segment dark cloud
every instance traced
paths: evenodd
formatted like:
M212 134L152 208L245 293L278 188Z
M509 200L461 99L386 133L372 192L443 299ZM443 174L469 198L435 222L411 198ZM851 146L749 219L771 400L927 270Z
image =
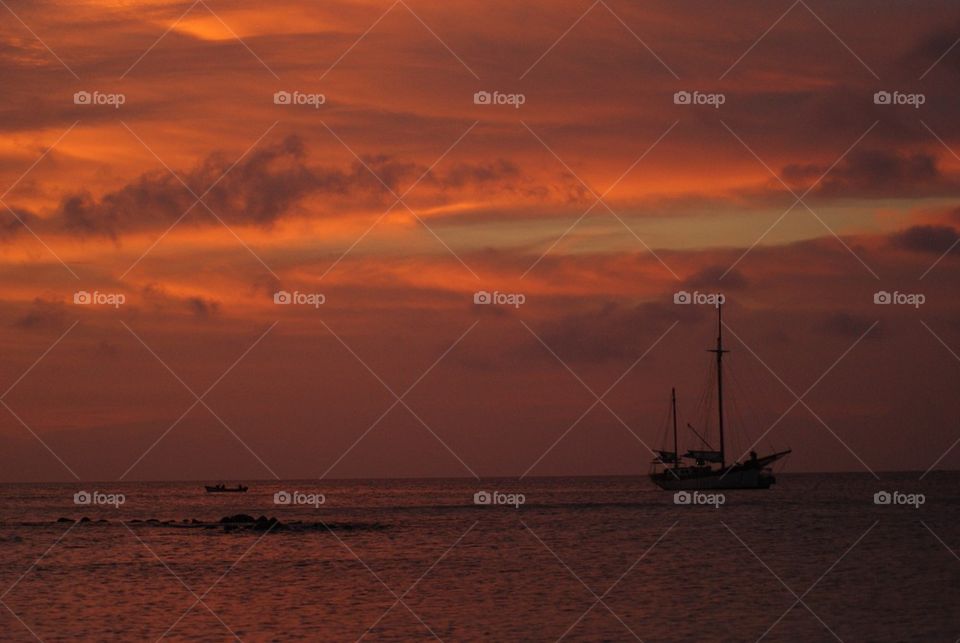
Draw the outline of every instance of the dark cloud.
M96 200L88 194L82 193L65 198L57 215L66 230L82 234L108 235L115 238L124 231L165 226L179 219L196 201L194 194L200 196L210 189L204 200L214 212L228 220L268 224L287 211L292 204L310 192L345 192L349 179L342 172L311 170L305 164L305 152L301 139L289 136L280 143L256 150L231 168L232 163L221 153L212 154L182 178L189 190L177 178L165 171L152 172L123 187ZM196 205L189 221L204 220L204 205Z
M24 227L28 226L32 229L43 224L38 217L30 212L20 208L14 208L8 209L0 206L0 240L4 240L19 234L24 231Z
M28 311L16 319L12 325L17 328L24 330L62 329L66 327L67 321L66 307L63 302L45 300L37 297Z
M383 189L384 184L392 191L398 194L402 191L405 184L410 183L420 176L427 168L410 161L402 161L385 154L361 156L363 163L354 166L354 170L358 173L359 183L368 188Z
M185 300L188 309L195 315L199 317L207 317L219 312L220 305L217 301L206 299L199 297L190 297Z
M453 166L439 181L444 188L461 188L471 185L483 185L491 183L499 183L508 178L519 178L521 173L518 165L506 160L500 159L496 161L484 164L474 164L460 163ZM430 179L436 183L438 179L431 174Z
M291 212L308 196L318 195L350 197L352 204L388 200L426 171L426 167L384 155L369 156L352 164L349 170L310 165L304 142L298 137L291 136L278 143L253 152L236 164L221 153L210 154L199 166L182 175L183 183L167 171L158 171L145 174L118 190L108 193L97 199L87 192L76 193L65 198L49 224L74 234L106 236L116 239L124 233L135 230L164 228L176 221L193 205L193 210L183 220L184 224L210 223L212 219L202 204L194 205L196 198L209 190L203 200L217 215L229 223L236 222L267 226ZM424 182L444 190L483 185L519 176L518 168L505 160L488 164L458 164L446 173L430 172Z
M218 314L220 310L220 302L212 299L194 295L188 296L179 296L172 294L166 289L156 284L148 284L140 290L144 301L150 304L155 311L162 312L170 310L175 311L186 311L198 318L206 318Z
M865 331L874 323L874 319L870 319L865 316L841 312L828 314L820 323L818 327L821 331L827 334L849 339L854 340L862 336ZM875 339L881 329L875 328L871 333Z
M564 360L590 362L600 362L619 359L635 359L648 349L656 337L676 321L683 319L696 319L705 314L701 306L676 305L671 303L644 303L631 308L612 302L592 311L570 315L546 324L538 332L546 343Z
M906 54L903 59L905 64L915 68L919 73L923 73L935 65L934 69L939 67L951 71L955 74L960 73L960 55L953 49L960 31L960 21L955 21L952 26L946 27L941 24L919 40Z
M955 228L949 226L935 225L919 225L910 227L900 232L891 235L891 242L895 247L916 252L929 253L941 255L956 244L960 236Z
M686 286L692 288L714 288L716 292L721 292L729 290L739 290L744 288L748 285L748 281L745 275L739 270L734 269L727 272L727 268L716 266L708 266L690 277L685 282Z
M839 164L831 170L815 190L817 194L827 196L860 197L904 197L922 194L928 196L936 193L953 194L960 192L960 183L955 178L944 175L938 166L937 157L924 153L907 154L886 150L855 150ZM829 167L818 164L792 164L784 167L781 172L782 178L796 190L803 190L828 171Z

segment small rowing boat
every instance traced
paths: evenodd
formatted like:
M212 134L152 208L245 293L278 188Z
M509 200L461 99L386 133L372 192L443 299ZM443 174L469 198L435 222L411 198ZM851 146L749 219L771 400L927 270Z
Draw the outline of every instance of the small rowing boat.
M205 486L206 492L211 493L243 493L248 490L248 486L238 485L235 487L227 487L223 484L219 484L214 486Z

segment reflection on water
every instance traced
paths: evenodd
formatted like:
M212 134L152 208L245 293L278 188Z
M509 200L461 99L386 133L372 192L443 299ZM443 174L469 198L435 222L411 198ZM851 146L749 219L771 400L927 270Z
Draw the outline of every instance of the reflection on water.
M920 483L910 474L870 475L782 475L776 488L765 492L726 492L723 504L674 504L673 494L654 489L645 478L595 478L500 480L251 483L247 494L206 494L198 483L0 486L0 591L4 591L0 613L5 640L185 639L202 640L355 640L365 634L378 639L509 640L723 640L886 640L956 640L960 635L960 561L948 548L960 553L960 475L935 473ZM240 514L278 518L277 528L224 529L219 519ZM874 493L924 494L925 504L874 504ZM113 494L115 502L75 506L74 492ZM56 522L87 516L90 522ZM299 523L316 529L283 529Z

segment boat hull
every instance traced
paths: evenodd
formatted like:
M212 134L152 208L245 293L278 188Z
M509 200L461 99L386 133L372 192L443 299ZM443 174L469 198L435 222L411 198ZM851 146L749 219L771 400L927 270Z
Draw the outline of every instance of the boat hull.
M651 475L652 481L664 490L701 490L768 489L775 481L775 477L767 471L756 469L728 471L725 476L721 471L712 471L695 475L682 475L675 476L669 470Z
M791 453L789 449L759 458L755 458L745 463L714 469L706 466L671 468L664 468L650 474L650 478L656 485L665 490L704 490L767 489L777 481L767 466Z

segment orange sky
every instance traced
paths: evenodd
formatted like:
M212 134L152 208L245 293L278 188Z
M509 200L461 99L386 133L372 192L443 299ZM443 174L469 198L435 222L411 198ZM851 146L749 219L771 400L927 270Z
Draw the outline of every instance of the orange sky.
M479 475L644 473L670 387L678 386L693 415L711 335L710 309L674 305L676 290L726 293L734 367L744 375L748 433L795 449L788 471L928 469L955 443L960 342L956 300L960 131L956 122L960 11L857 2L843 4L598 3L418 2L278 2L261 11L239 2L44 2L10 2L0 27L3 97L0 101L0 235L2 380L0 479L63 479ZM521 308L473 305L477 289L525 294ZM925 294L921 308L873 305L878 290ZM277 290L326 295L320 307L274 305ZM74 304L76 291L123 294L121 307ZM523 94L522 106L474 104L477 91ZM674 104L679 91L724 95L721 106ZM325 96L322 106L274 104L277 91ZM876 91L924 96L922 106L874 104ZM75 92L123 96L121 104L74 104ZM616 382L608 397L548 451L600 393ZM960 465L960 449L948 452L937 466ZM622 379L618 379L668 329L667 335ZM401 393L416 382L408 397L379 419ZM814 382L806 402L783 414Z

